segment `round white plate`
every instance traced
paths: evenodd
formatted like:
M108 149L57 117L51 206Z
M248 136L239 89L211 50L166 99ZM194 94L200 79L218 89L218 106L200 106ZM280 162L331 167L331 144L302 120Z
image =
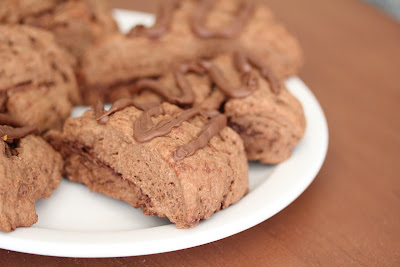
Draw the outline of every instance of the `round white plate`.
M129 204L95 193L91 193L85 186L72 183L64 179L51 198L38 201L36 205L39 221L31 228L19 228L11 233L0 233L0 248L35 254L71 257L110 257L144 255L172 251L197 246L224 238L245 230L269 218L290 204L307 188L317 174L325 158L328 144L328 132L326 120L318 101L304 83L299 78L292 78L287 81L287 87L302 102L307 120L307 127L304 137L288 160L276 166L268 166L250 162L250 191L240 202L216 213L208 220L191 229L178 229L166 219L142 215L141 210L132 208ZM132 24L139 23L150 25L154 19L148 14L115 9L114 14L122 30L126 31ZM85 108L74 108L73 117L81 114Z

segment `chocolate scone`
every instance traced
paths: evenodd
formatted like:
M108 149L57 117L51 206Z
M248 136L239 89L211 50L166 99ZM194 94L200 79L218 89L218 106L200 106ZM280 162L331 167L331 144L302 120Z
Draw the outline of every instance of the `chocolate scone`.
M121 99L113 104L110 110L104 114L102 105L96 107L96 111L90 110L81 117L68 119L65 124L63 134L52 130L46 137L56 150L60 151L65 160L65 172L69 180L86 184L90 189L127 202L136 208L141 208L144 214L166 217L180 228L188 228L197 225L201 219L208 219L215 212L240 200L248 192L248 167L242 141L234 131L226 126L226 117L218 112L207 112L197 108L184 111L173 105L166 103L159 105L140 105L129 99Z
M301 104L285 87L283 82L273 71L270 67L242 50L233 53L223 54L213 58L198 60L187 64L183 64L174 71L168 73L157 79L142 78L131 84L113 87L106 99L113 99L113 97L132 97L136 102L143 103L149 102L160 103L164 100L185 107L201 107L205 109L222 109L229 119L229 124L243 138L248 160L258 160L264 163L275 164L283 161L289 157L293 148L300 141L305 129L305 118Z
M240 85L243 81L243 75L250 74L257 80L257 89L247 96L241 97L230 97L224 106L224 112L229 121L229 126L237 132L243 140L247 156L249 160L256 160L268 164L275 164L283 161L290 157L292 149L296 146L301 139L305 131L306 123L304 112L301 103L286 88L283 81L277 77L271 69L267 66L262 64L253 58L246 58L244 53L237 58L235 64L235 58L227 55L221 56L212 61L214 65L221 69L223 74L229 78L229 83L235 85ZM229 88L233 86L227 87L226 83L220 85Z
M117 84L102 91L96 90L87 91L86 98L91 103L95 102L99 99L103 99L107 102L113 102L123 98L132 98L138 103L161 103L165 101L185 108L192 107L198 107L209 110L218 110L225 99L224 94L219 90L215 90L212 82L206 74L206 70L195 61L188 64L183 64L174 70L166 73L158 78L147 78L139 79L134 82L127 84Z
M71 110L72 104L80 101L80 97L72 65L76 62L71 56L55 44L53 36L49 33L32 27L15 25L0 25L0 112L6 113L24 125L37 125L41 132L51 128L61 128L65 119L69 116Z
M40 137L32 134L37 131L33 126L20 127L20 124L7 115L0 114L0 216L0 230L7 232L15 230L16 227L27 227L32 225L37 222L37 215L35 209L35 201L41 198L48 198L58 186L62 178L63 161L61 156L45 141Z
M2 0L0 3L0 23L23 24L42 28L50 31L54 34L59 45L65 48L75 56L79 60L87 49L98 39L104 35L118 31L116 23L113 19L109 10L104 0L43 0L39 1L35 0Z
M261 59L272 68L276 74L283 78L297 73L302 61L301 51L296 40L274 17L266 6L253 1L225 0L212 1L208 0L197 1L193 0L182 1L174 0L162 1L156 23L153 27L147 28L140 26L135 27L126 35L120 34L112 35L103 39L93 46L84 57L82 63L81 76L85 85L84 94L84 99L88 104L93 104L93 91L97 91L98 95L106 94L111 88L130 85L138 78L159 76L187 61L193 60L197 58L213 56L221 52L233 51L241 48L251 52L253 56Z

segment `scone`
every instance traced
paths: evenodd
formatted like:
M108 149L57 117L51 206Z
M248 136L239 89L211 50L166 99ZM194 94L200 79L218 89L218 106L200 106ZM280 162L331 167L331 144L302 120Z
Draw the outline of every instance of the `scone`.
M20 0L2 0L0 3L0 23L15 24L24 24L42 28L50 31L54 34L59 45L65 48L70 52L79 60L85 52L96 40L109 33L117 32L118 29L116 23L113 19L110 11L106 5L106 1L102 0Z
M222 54L214 58L200 61L198 64L203 67L211 82L214 92L219 90L225 95L226 101L221 108L228 119L228 125L238 133L243 140L248 160L254 160L269 164L279 163L290 157L292 149L296 146L303 136L306 125L305 117L301 103L287 90L282 80L269 65L265 65L262 60L252 56L247 52L242 50L231 54Z
M201 219L208 219L215 212L240 200L248 192L248 165L241 139L233 130L226 126L226 117L218 112L206 112L199 109L191 109L184 111L173 105L166 103L159 105L148 105L138 104L128 99L116 101L110 111L104 114L102 105L96 107L96 111L90 110L81 117L68 119L65 124L63 133L52 131L46 135L47 140L63 155L65 162L65 172L69 180L85 184L92 190L129 203L136 208L141 208L144 214L166 217L180 228L188 228L197 225Z
M283 161L289 157L293 148L297 145L304 133L306 124L304 114L301 103L286 89L282 80L266 65L261 61L251 56L242 49L233 53L224 53L213 58L197 60L190 63L182 65L174 71L169 72L157 79L139 79L130 86L122 86L113 88L105 99L110 100L119 97L129 97L140 103L160 103L166 99L184 107L200 107L204 109L220 109L227 115L229 124L243 139L248 159L255 160L268 164L275 164ZM176 101L184 98L186 102Z
M198 107L209 110L218 110L225 99L224 94L219 90L215 90L211 80L207 76L204 68L195 61L188 64L183 64L174 70L170 71L159 77L155 78L143 78L129 84L121 84L101 90L96 89L86 91L86 100L90 103L97 103L98 100L103 100L106 102L113 102L123 98L129 98L133 99L138 103L161 103L166 101L184 108L193 107Z
M85 102L89 104L95 104L93 91L99 91L98 95L106 95L109 91L122 86L129 86L139 78L160 76L183 63L199 58L214 56L221 52L235 51L239 48L251 51L254 57L262 59L264 63L269 65L282 78L295 74L299 69L302 59L301 50L296 40L274 17L270 11L265 5L252 3L254 1L224 0L213 1L177 0L162 1L156 24L152 28L147 28L140 26L133 28L128 35L117 34L109 36L96 43L84 57L80 74L84 88L83 93Z
M0 112L6 113L24 125L37 125L41 132L53 128L61 128L65 119L69 116L71 110L72 104L80 101L80 96L73 69L74 59L55 44L53 36L49 33L32 27L15 25L0 25Z
M58 186L62 178L63 161L61 156L45 141L40 137L32 134L37 130L33 126L19 127L19 123L6 115L0 113L0 218L0 230L7 232L15 230L16 227L27 227L32 225L37 222L37 215L35 209L35 201L41 198L48 198L51 194Z

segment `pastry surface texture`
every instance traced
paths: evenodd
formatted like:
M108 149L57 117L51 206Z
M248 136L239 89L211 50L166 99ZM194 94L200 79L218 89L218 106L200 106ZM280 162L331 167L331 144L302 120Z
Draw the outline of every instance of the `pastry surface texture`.
M119 31L116 23L112 17L111 12L104 0L39 0L2 0L0 3L0 23L9 24L23 24L41 28L51 31L55 36L57 43L75 56L79 60L90 46L96 41L105 35Z
M35 201L41 198L48 198L58 186L62 178L63 161L61 155L58 153L45 141L41 137L33 135L28 135L10 144L4 141L3 131L5 126L0 126L0 133L3 140L0 140L0 230L7 232L13 231L18 227L27 227L32 225L37 222L38 217L35 210Z
M75 61L71 56L55 44L53 36L47 32L32 27L15 25L0 25L0 112L6 113L24 125L36 125L42 131L54 128L61 128L65 119L69 116L73 103L80 102L80 96L73 69Z
M127 202L136 208L141 208L145 214L166 217L180 228L188 228L197 225L201 219L208 219L213 213L230 205L240 200L248 192L248 165L241 139L234 131L227 127L214 136L204 148L198 149L195 153L180 160L176 160L176 151L182 146L196 139L201 133L203 127L206 123L202 116L196 116L174 128L167 134L142 143L138 142L133 136L135 132L134 125L142 114L140 110L134 107L128 107L111 115L108 122L103 125L96 121L95 111L87 111L82 117L68 119L64 127L63 133L54 132L48 133L47 138L54 147L61 152L66 162L65 172L70 180L87 185L90 189ZM177 107L166 103L162 105L166 115L161 115L151 118L156 126L160 121L171 119L184 112Z
M138 78L159 76L186 62L201 58L214 56L222 52L232 52L238 49L243 49L252 53L254 57L262 59L264 63L270 66L279 77L284 78L296 74L302 62L302 53L297 41L276 19L265 5L255 4L249 11L237 33L227 36L204 37L197 34L193 29L194 20L202 1L165 1L163 6L164 13L160 12L156 25L148 29L139 26L133 29L129 35L115 34L107 37L96 43L84 57L80 74L84 87L83 93L85 102L89 104L94 104L97 97L104 99L104 94L116 87L125 86L131 86ZM229 27L239 20L238 15L242 1L217 0L211 7L204 19L204 27L218 32ZM169 15L168 20L164 14L165 12ZM169 7L166 3L171 3Z

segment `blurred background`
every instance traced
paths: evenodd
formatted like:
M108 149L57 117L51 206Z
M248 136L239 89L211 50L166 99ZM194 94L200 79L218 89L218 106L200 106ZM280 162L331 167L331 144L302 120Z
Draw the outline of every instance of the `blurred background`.
M150 0L146 1L140 0L132 0L128 1L124 0L107 0L111 3L109 5L112 7L128 8L133 9L137 9L145 11L155 11L157 4L160 0ZM363 0L365 1L383 10L394 18L400 22L400 0Z
M400 0L365 0L381 8L391 15L399 21L400 21Z

